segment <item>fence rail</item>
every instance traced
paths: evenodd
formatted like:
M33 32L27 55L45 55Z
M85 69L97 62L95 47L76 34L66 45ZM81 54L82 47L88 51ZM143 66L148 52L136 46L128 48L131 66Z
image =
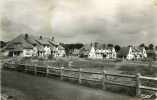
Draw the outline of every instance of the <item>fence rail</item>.
M157 77L150 77L142 76L142 75L138 73L137 75L128 75L111 73L105 72L107 71L97 72L88 71L81 69L70 69L62 67L56 67L46 66L48 67L34 65L16 64L5 63L4 66L4 68L11 68L16 70L27 71L25 72L30 71L34 73L36 76L39 73L46 74L46 76L53 75L59 76L62 81L65 78L72 78L79 81L77 82L80 84L82 84L82 81L84 81L99 82L101 84L103 89L107 87L106 86L107 84L114 85L122 86L127 87L132 87L136 89L136 95L139 96L141 95L141 91L142 89L147 90L153 91L157 92L157 87L153 87L145 86L141 84L143 79L145 80L149 80L153 81L157 83ZM126 78L128 79L125 83L125 79L120 79L122 78ZM134 84L129 84L132 83Z

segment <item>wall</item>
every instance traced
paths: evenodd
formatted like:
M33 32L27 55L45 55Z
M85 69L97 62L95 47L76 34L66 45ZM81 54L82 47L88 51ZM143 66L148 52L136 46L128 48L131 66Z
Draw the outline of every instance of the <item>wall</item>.
M24 49L23 51L23 55L21 56L26 57L32 57L33 55L33 49Z

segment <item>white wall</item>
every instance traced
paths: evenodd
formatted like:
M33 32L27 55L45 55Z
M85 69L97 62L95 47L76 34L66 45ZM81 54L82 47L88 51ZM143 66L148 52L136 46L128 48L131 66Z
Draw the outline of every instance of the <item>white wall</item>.
M33 49L24 49L23 52L23 57L29 57L33 56Z

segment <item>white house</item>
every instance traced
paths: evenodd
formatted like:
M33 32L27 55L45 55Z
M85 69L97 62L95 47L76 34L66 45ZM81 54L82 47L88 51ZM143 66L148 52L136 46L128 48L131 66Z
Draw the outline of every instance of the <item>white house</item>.
M16 56L27 57L37 56L38 57L43 57L48 58L49 56L56 55L61 56L65 55L65 52L63 47L58 49L57 48L61 45L55 44L54 39L53 40L49 38L43 37L42 36L38 37L31 35L26 34L22 34L20 35L8 43L7 44L4 49L6 51L8 51L8 56L12 56L12 57ZM56 51L57 52L52 52L52 51ZM56 53L58 54L53 54Z
M95 59L97 58L95 49L92 45L90 52L89 50L88 58Z
M120 56L127 59L128 60L138 60L142 59L147 58L147 54L145 48L144 47L140 48L142 47L128 46L130 47L125 47L121 48L121 49L119 53Z
M54 50L54 56L57 57L62 57L66 55L65 52L64 46L63 48L61 45L58 45Z
M33 55L33 49L23 49L23 55L21 56L26 57L32 57Z
M91 45L90 47L88 46L83 47L80 51L83 52L84 49L86 51L84 52L85 54L88 53L88 58L95 59L116 59L117 58L117 54L114 47L109 47L105 48L104 49L102 45L95 47L97 46L93 46ZM87 52L88 49L89 52ZM89 48L86 48L87 47Z
M137 59L137 60L140 59L147 58L147 54L145 48L139 48L131 46L130 45L128 56L127 54L127 58L128 60Z

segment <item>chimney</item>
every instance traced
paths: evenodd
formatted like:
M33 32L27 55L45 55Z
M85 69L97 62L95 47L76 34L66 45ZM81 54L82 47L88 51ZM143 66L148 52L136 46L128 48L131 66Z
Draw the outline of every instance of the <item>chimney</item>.
M25 39L28 39L28 34L26 32L25 37Z
M51 41L54 41L54 37L52 35Z
M41 35L40 37L41 41L43 37Z

